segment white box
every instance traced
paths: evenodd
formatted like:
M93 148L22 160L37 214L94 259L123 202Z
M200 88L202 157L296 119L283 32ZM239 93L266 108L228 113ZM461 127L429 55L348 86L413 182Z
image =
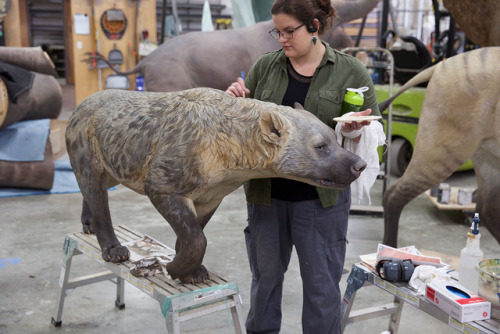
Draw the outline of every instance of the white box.
M426 299L460 322L465 322L490 319L491 311L491 303L471 292L455 281L434 281L426 285Z

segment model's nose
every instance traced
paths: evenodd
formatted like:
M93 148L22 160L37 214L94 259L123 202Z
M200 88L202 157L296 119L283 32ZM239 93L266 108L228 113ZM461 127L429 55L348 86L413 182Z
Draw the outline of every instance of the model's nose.
M352 167L352 173L359 177L361 173L366 167L367 165L365 161L361 159L360 159L354 163Z

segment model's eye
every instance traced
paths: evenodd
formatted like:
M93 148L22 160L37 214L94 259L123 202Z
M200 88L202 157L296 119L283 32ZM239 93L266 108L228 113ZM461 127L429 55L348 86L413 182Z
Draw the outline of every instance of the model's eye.
M316 149L322 151L320 150L325 150L327 146L326 144L321 144L317 146L316 145Z

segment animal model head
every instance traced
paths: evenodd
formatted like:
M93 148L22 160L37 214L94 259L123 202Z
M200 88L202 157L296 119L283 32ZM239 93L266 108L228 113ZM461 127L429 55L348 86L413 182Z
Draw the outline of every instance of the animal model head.
M260 127L263 140L279 149L277 154L270 167L281 177L292 178L316 186L327 188L344 188L360 176L366 166L366 162L356 155L345 150L337 143L335 132L312 114L304 110L300 105L296 105L296 109L288 107L279 107L279 112L263 109L260 113Z

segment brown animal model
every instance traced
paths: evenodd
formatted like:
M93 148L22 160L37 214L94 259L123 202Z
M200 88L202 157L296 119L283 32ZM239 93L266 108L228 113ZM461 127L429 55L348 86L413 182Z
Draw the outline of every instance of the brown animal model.
M476 44L482 46L500 46L500 2L497 0L443 0L443 4L450 13L452 17L460 26L470 40Z
M357 178L366 165L362 159L342 149L336 142L334 131L308 112L251 99L234 98L221 91L207 88L198 88L179 92L152 93L109 90L97 93L84 100L70 118L66 134L67 149L83 196L82 224L85 233L95 232L105 261L120 262L129 258L128 249L120 245L113 231L108 204L107 189L120 183L140 194L147 195L155 207L173 228L177 236L175 259L166 267L172 278L180 278L183 282L202 281L208 277L206 269L201 265L207 244L203 229L225 196L251 178L285 177L328 188L344 188Z
M385 229L383 243L393 246L397 246L398 224L401 213L405 205L415 197L446 179L471 157L473 162L477 181L477 204L476 211L480 214L481 222L500 243L500 201L498 196L500 189L500 92L498 87L500 83L500 47L487 47L457 55L423 71L409 81L390 99L378 105L382 112L395 98L408 89L420 83L429 81L421 113L414 151L410 162L402 177L385 192L383 200Z
M209 87L224 90L240 75L241 71L248 72L252 65L263 53L281 48L278 41L273 39L268 33L273 27L273 22L268 20L244 28L224 30L218 30L210 32L192 32L169 39L141 61L134 69L126 72L117 71L113 65L109 67L121 75L140 73L144 76L146 90L156 92L166 92L183 90L198 87ZM352 45L352 41L341 28L335 29L341 24L367 15L377 4L381 0L359 0L353 1L335 0L331 3L337 11L337 18L334 23L334 27L324 33L323 39L333 47L341 49Z

